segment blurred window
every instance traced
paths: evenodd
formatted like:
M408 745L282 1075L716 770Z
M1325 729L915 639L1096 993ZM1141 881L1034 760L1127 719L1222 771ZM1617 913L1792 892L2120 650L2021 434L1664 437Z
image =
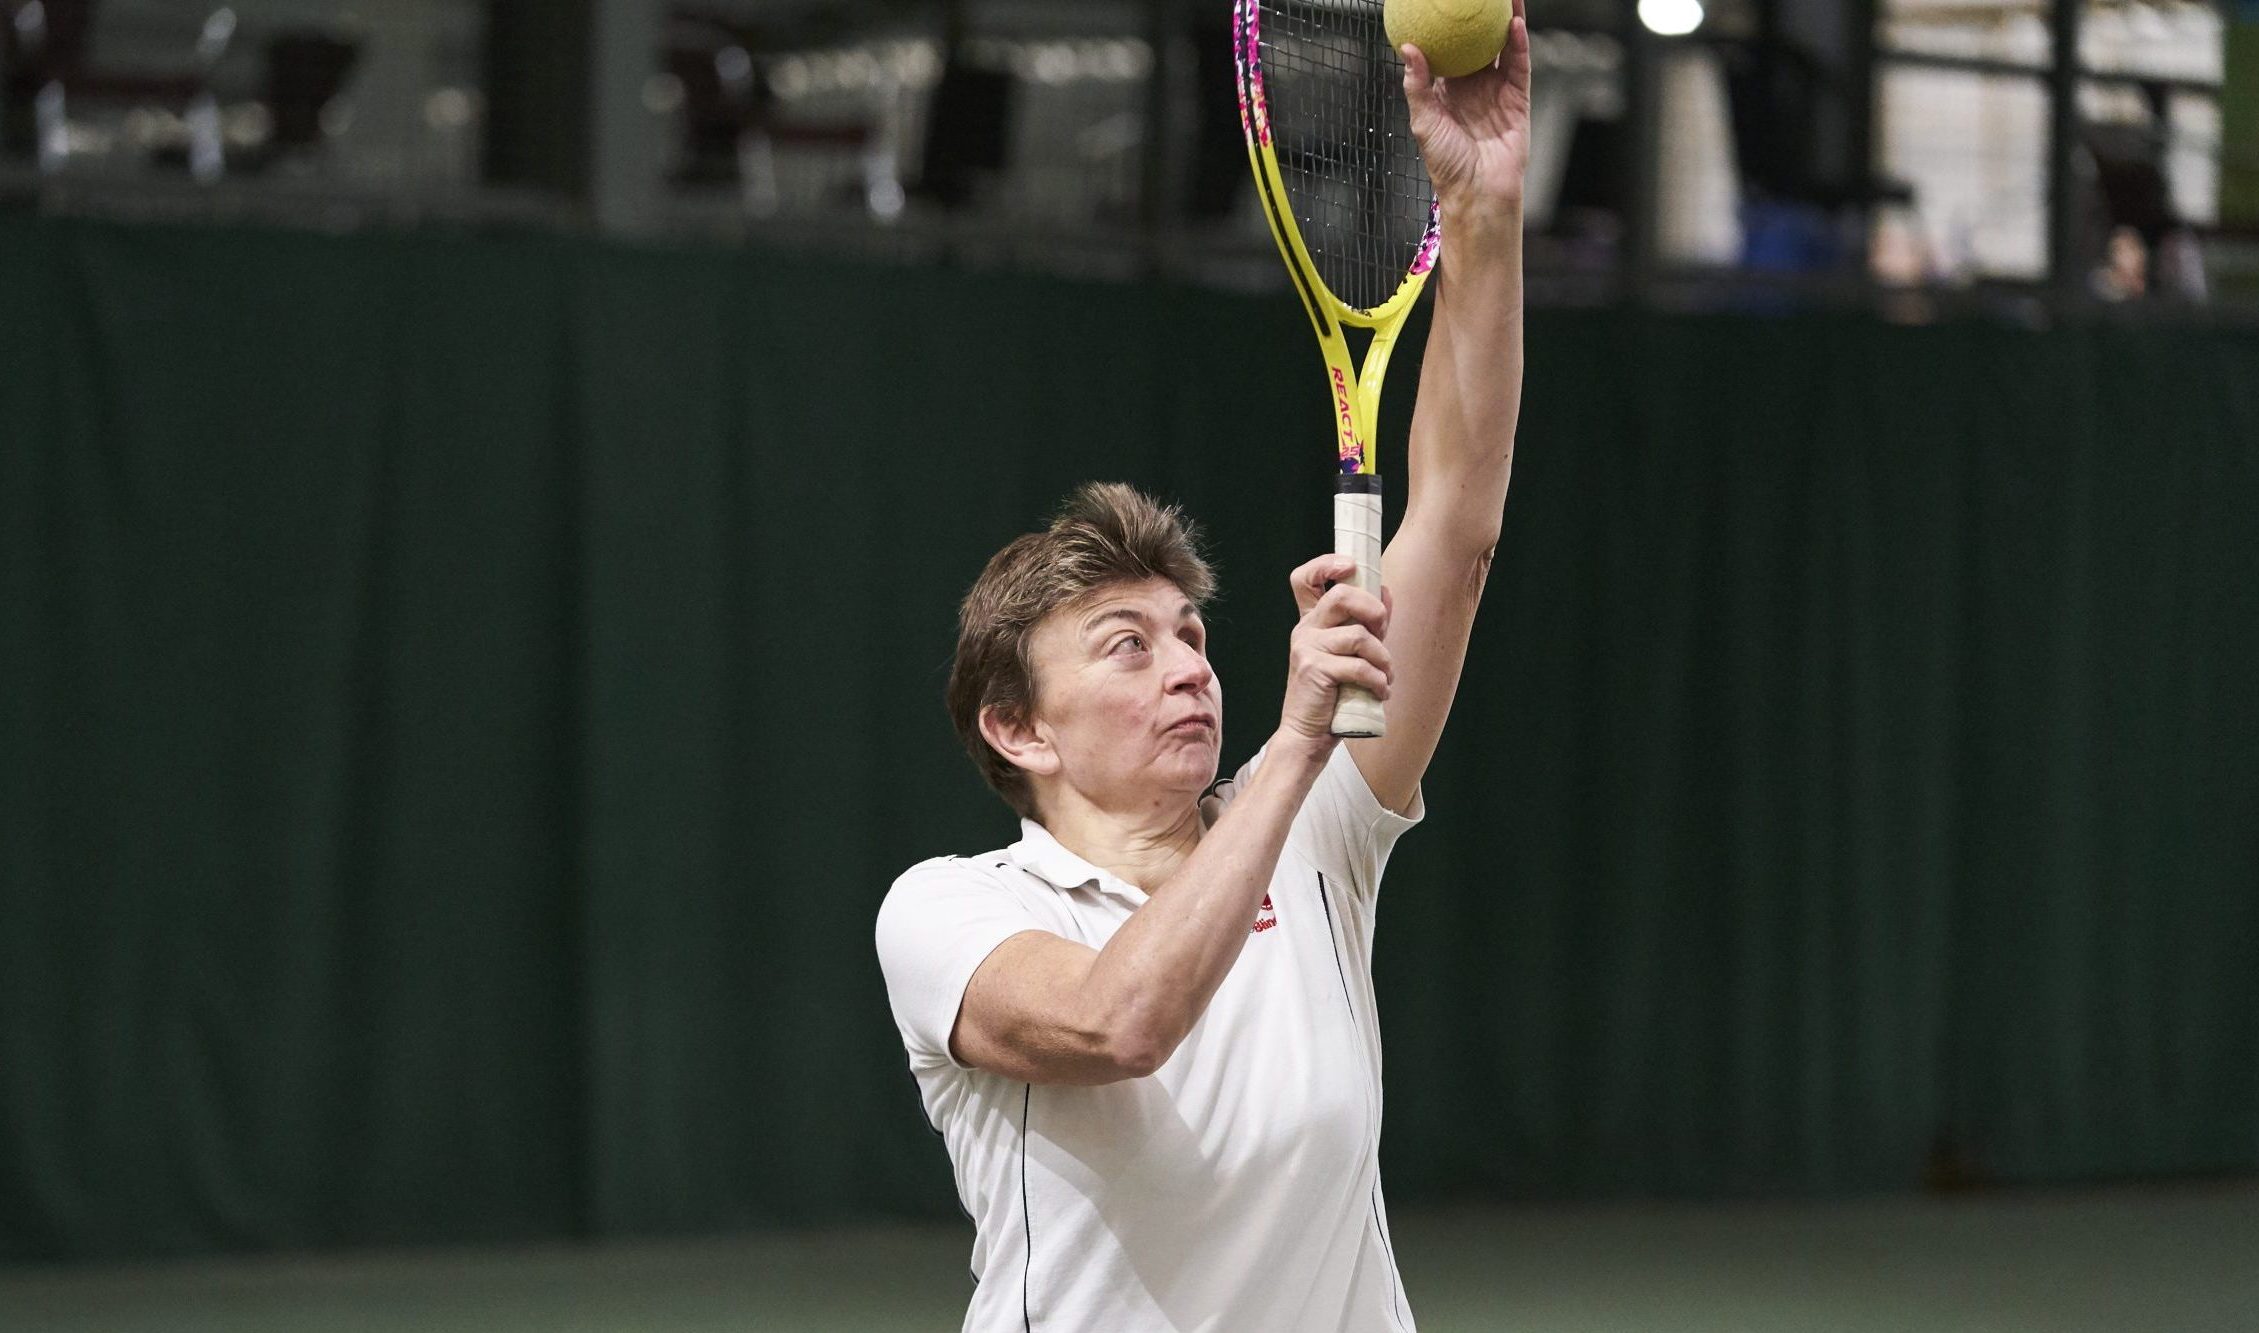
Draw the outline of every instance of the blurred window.
M1915 275L1922 281L1951 283L1989 277L2039 279L2047 272L2045 143L2048 123L2047 88L2039 81L1909 65L1878 72L1877 142L1880 165L1886 177L1912 187L1905 213L1892 224L1913 229L1893 242L1912 247L1917 268L1882 275L1896 282Z
M2051 6L2042 0L1882 0L1878 13L1877 162L1882 173L1910 188L1910 196L1885 219L1893 236L1876 238L1875 273L1892 282L1919 266L1933 279L2047 276L2046 169L2050 128ZM2221 5L2192 0L2084 0L2079 9L2075 212L2064 232L2078 246L2069 263L2090 273L2089 288L2109 300L2164 293L2203 300L2210 229L2218 223L2222 172L2245 169L2235 158L2223 159L2220 105L2228 24Z
M1878 44L1885 53L1915 54L1958 59L1991 61L2043 71L2051 62L2049 33L2043 0L1883 0L1878 11Z
M389 0L380 4L314 0L0 0L5 15L10 171L32 170L52 186L160 191L177 179L214 191L231 212L268 195L321 192L334 202L456 194L477 183L481 116L480 59L484 6L477 0Z

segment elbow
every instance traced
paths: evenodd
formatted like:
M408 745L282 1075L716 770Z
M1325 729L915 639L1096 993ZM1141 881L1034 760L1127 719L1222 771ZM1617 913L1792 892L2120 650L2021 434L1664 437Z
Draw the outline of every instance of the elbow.
M1087 1064L1100 1081L1111 1083L1151 1076L1167 1063L1199 1015L1188 1003L1190 997L1177 994L1172 988L1147 985L1120 991L1101 991L1087 995L1079 1028Z
M1425 506L1409 513L1399 528L1399 542L1410 537L1426 554L1423 558L1456 572L1460 581L1479 588L1486 581L1503 535L1503 512L1496 505L1456 504L1448 506Z
M1475 546L1470 554L1468 562L1468 577L1478 589L1486 582L1493 566L1501 533L1498 528L1494 527Z
M1152 1033L1128 1028L1108 1035L1103 1048L1103 1064L1109 1075L1108 1082L1123 1081L1151 1076L1163 1066L1173 1053L1174 1044Z
M1151 1076L1168 1061L1183 1033L1170 1034L1154 1014L1138 1012L1139 1006L1126 1006L1124 1011L1104 1015L1084 1026L1084 1044L1089 1063L1104 1082L1115 1082Z
M1463 595L1472 601L1479 600L1486 586L1494 563L1499 535L1497 529L1491 529L1487 535L1479 535L1464 546L1455 562L1458 582Z

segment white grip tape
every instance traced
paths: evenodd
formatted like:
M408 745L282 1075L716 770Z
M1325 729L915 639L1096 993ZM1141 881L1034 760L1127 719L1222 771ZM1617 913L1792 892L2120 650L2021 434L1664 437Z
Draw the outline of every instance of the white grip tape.
M1376 493L1337 492L1335 499L1335 554L1351 557L1356 563L1355 586L1379 596L1381 587L1382 529L1382 496ZM1348 738L1379 737L1385 734L1385 713L1382 703L1366 689L1351 685L1340 689L1330 729L1335 736Z

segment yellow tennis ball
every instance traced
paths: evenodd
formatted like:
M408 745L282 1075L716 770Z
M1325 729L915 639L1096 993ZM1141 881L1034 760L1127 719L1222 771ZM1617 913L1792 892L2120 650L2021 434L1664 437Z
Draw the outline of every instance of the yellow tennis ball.
M1447 78L1469 75L1493 63L1506 44L1512 18L1511 0L1384 0L1384 26L1393 49L1408 43L1421 49L1434 73Z

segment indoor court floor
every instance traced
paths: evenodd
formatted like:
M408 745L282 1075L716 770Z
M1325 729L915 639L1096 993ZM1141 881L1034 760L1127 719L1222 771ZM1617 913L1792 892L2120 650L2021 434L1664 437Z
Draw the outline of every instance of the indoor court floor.
M2252 1333L2259 1328L2259 1182L1810 1203L1540 1207L1401 1215L1393 1225L1402 1271L1423 1333L2109 1333ZM238 1259L100 1268L0 1269L0 1331L27 1333L708 1333L783 1330L835 1333L955 1330L963 1317L968 1225L758 1235L661 1243Z

